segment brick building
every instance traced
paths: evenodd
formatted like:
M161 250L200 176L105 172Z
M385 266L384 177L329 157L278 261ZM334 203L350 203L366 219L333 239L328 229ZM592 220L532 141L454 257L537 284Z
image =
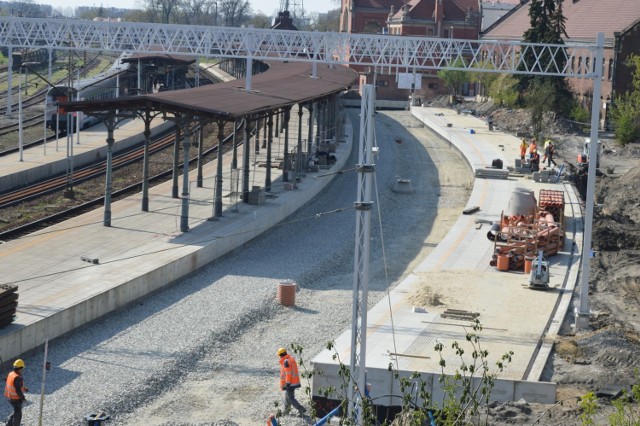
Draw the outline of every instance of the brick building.
M340 27L341 32L386 34L402 36L417 36L464 39L478 39L481 21L479 0L342 0ZM396 101L407 101L410 94L409 89L398 89L396 70L382 69L375 70L368 67L354 67L361 74L360 84L374 81L378 88L377 99ZM420 99L448 93L446 88L434 71L429 72L423 71L421 89L416 90L415 96ZM402 72L413 72L410 70L398 70Z
M565 0L563 4L563 13L566 18L566 35L565 42L578 43L582 42L595 43L598 32L605 32L605 45L602 87L601 114L604 126L609 107L616 94L626 93L631 87L631 72L625 63L631 54L640 54L640 0ZM529 12L530 0L524 1L487 29L482 36L482 40L521 40L524 32L530 28ZM571 89L585 105L592 105L592 81L587 79L571 78L569 82ZM582 49L573 53L576 57L572 66L576 69L589 69L594 66L594 59Z

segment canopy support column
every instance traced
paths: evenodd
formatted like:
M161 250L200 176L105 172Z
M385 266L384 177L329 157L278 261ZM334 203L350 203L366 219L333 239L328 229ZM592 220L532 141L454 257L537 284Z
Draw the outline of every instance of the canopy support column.
M113 150L114 140L114 132L117 122L113 113L109 113L105 118L104 123L107 129L107 140L106 138L107 146L106 171L105 198L104 203L103 225L107 227L111 227L111 205L112 183Z
M189 155L191 132L191 119L185 118L181 124L184 128L183 149L184 158L183 169L183 183L181 207L180 230L182 232L188 232L189 230L188 222L189 214Z
M215 216L217 218L222 216L223 205L222 201L223 181L223 152L224 130L224 126L225 122L221 120L217 121L218 129L218 138L217 161L217 169L215 183L216 181L215 191L216 195L214 204Z

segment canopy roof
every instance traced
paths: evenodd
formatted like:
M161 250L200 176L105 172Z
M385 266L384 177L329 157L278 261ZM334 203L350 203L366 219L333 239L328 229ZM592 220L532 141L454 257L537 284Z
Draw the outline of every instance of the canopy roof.
M359 74L345 66L329 66L325 64L317 64L317 78L312 77L312 65L308 63L290 63L274 62L268 64L270 68L266 72L252 76L252 88L250 92L245 91L245 79L193 88L109 99L71 102L61 105L68 111L80 111L88 114L118 110L143 110L147 109L177 114L185 114L229 121L246 116L261 116L270 111L291 106L300 103L305 103L337 93L350 88L357 80Z

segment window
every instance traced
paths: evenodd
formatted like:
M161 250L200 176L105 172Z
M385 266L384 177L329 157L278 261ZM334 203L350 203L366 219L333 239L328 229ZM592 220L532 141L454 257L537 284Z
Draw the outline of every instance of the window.
M591 71L590 61L590 57L586 57L585 60L585 73L590 73Z
M578 67L577 74L582 74L582 57L579 57L578 60Z
M376 86L379 87L384 87L388 86L388 82L385 80L377 80L376 82Z
M428 28L430 29L427 29L427 35L429 36L433 36L434 34L434 30L432 28Z
M608 68L608 81L611 81L613 77L613 59L609 59Z
M437 90L438 88L438 84L436 83L428 83L428 88L430 89Z

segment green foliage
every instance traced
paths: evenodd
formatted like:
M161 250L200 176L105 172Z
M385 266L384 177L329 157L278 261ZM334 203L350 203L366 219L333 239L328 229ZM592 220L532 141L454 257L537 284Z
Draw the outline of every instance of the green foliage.
M517 80L511 75L502 74L493 82L489 89L489 94L497 104L510 108L516 107L518 104L519 95L516 88L517 84Z
M612 109L612 116L615 128L616 139L622 146L640 139L640 56L635 55L631 55L627 62L627 66L633 70L632 85L633 88L626 93L617 97Z
M530 27L523 35L523 41L533 43L564 44L563 38L566 34L565 23L566 19L562 11L562 0L531 0L529 9ZM549 76L535 76L528 74L518 75L518 89L521 94L526 94L543 83L550 85L553 89L551 96L551 102L548 103L552 111L562 113L568 113L570 109L572 96L565 78ZM541 48L527 49L523 59L530 70L537 59L543 67L552 62L556 64L561 70L566 64L566 57L560 50L552 57L550 52ZM519 69L526 69L522 65Z
M437 72L438 77L442 80L449 89L452 95L457 96L462 85L470 80L470 73L466 71L448 69L444 69ZM465 61L459 58L452 64L452 67L461 68L465 67Z
M340 22L340 8L330 10L324 14L315 14L312 18L312 24L310 30L324 32L339 32Z
M532 85L525 98L526 107L531 111L531 124L535 138L537 138L543 130L543 120L545 112L553 111L553 102L554 88L551 83L541 80L534 80Z
M255 28L264 28L266 29L271 28L271 18L261 12L257 12L251 17L249 21L249 25L251 25Z
M401 399L403 424L420 425L432 415L438 425L447 426L482 423L480 407L487 406L498 373L503 371L512 360L513 352L507 352L492 366L488 359L489 352L482 348L480 334L482 327L477 319L466 332L465 343L454 342L450 347L459 359L457 366L453 374L446 372L445 346L441 343L437 343L434 349L440 358L439 363L441 370L439 381L444 393L443 402L433 401L429 385L420 373L415 372L408 376L402 375L390 362L389 369L397 383L399 392L393 396ZM320 396L340 400L344 414L349 407L348 392L352 383L350 370L341 360L333 342L329 342L326 348L334 352L332 356L338 363L338 373L341 378L339 389L332 387L319 389ZM373 401L356 389L358 401L362 401L362 409L364 424L377 424ZM355 420L347 416L342 416L339 425L351 425L356 424ZM487 408L483 424L487 422L489 412ZM310 375L321 375L323 372L315 371ZM300 349L296 354L301 354L300 346L291 346ZM300 365L305 365L301 360ZM305 372L302 376L307 377Z
M579 404L578 404L582 411L580 415L580 419L583 426L591 426L595 424L593 418L596 412L598 407L597 400L593 392L589 392L581 398L579 400Z
M577 102L574 102L573 106L571 109L570 115L571 119L577 122L582 123L589 123L590 118L590 114L588 110L584 106Z
M473 82L480 83L481 95L486 96L490 89L493 85L499 78L499 74L494 73L490 72L484 72L478 71L470 73L470 81ZM486 63L476 63L473 68L480 70L490 70L495 69L494 65L490 62L487 61Z

